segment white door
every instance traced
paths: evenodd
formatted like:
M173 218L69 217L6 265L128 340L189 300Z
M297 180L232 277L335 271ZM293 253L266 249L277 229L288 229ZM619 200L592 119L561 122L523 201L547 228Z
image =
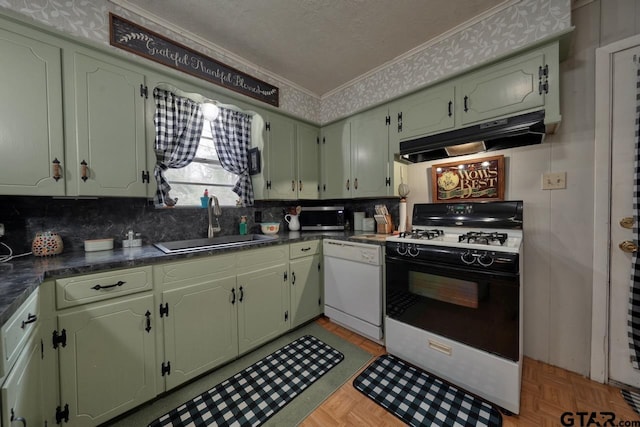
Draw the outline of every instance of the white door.
M640 388L640 371L633 368L630 361L630 352L627 334L627 318L632 260L632 254L619 249L620 242L633 240L633 233L631 229L625 228L619 223L622 218L633 216L634 147L635 137L637 67L634 61L634 56L640 58L640 45L632 49L623 50L614 54L612 64L612 89L611 134L611 153L612 157L610 231L611 240L610 267L609 346L609 379L621 383Z

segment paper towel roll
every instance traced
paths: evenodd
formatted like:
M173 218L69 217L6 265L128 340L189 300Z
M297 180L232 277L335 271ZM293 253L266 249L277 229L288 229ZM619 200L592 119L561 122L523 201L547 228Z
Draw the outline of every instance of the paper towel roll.
M405 232L406 230L406 222L407 218L406 209L406 202L404 199L400 201L399 206L399 219L398 232Z

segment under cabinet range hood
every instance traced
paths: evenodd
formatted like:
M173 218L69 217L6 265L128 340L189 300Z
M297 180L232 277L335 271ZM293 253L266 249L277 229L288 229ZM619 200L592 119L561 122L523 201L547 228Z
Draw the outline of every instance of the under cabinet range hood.
M545 137L544 111L535 112L492 121L452 131L423 137L412 140L400 142L400 158L412 162L420 162L439 159L480 152L537 144L541 143Z

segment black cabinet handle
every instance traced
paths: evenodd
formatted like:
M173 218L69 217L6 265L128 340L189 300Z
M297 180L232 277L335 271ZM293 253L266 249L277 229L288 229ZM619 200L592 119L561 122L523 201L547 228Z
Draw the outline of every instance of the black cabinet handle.
M464 98L464 111L467 112L468 112L468 102L469 98L470 97L466 96Z
M99 284L96 285L91 288L91 289L98 290L107 289L115 287L118 287L123 285L127 283L123 281L118 281L117 283L110 285L103 286Z
M296 279L295 272L291 272L292 278L292 285L295 285Z
M145 314L146 320L146 324L145 331L149 333L151 330L151 320L150 318L151 314L149 310L147 310L147 311Z
M12 407L11 409L10 422L13 423L14 421L18 422L22 422L23 426L23 427L27 427L27 423L25 418L23 417L15 417L14 409Z
M452 101L449 101L448 104L448 116L451 117L452 115Z
M232 305L235 304L236 296L235 292L235 288L232 288L232 302L231 300Z
M311 250L311 247L307 247L305 248L301 248L301 251L305 252Z
M242 302L243 301L244 291L243 293L243 289L242 285L239 289L240 293L239 300L239 302Z
M24 329L27 324L29 324L33 323L37 321L37 316L29 313L27 317L27 320L22 321L21 326L22 329Z

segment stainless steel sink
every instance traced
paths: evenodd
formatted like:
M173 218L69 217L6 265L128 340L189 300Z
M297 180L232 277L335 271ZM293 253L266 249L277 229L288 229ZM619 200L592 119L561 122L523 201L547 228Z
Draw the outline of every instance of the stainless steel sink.
M166 242L154 243L156 247L165 253L170 254L202 251L223 248L243 246L253 245L277 239L278 237L258 234L250 234L246 235L242 235L222 236L216 237Z

